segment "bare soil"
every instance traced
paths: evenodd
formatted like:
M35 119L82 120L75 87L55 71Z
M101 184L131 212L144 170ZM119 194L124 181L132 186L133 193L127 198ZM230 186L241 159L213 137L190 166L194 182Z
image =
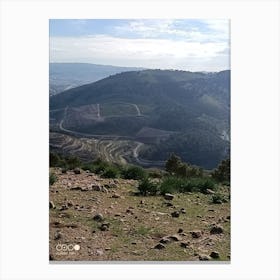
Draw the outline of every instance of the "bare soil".
M220 261L230 261L230 201L219 204L213 204L210 194L193 193L175 194L174 200L166 201L162 195L144 197L136 194L138 182L134 180L114 179L104 179L92 173L81 171L81 174L75 174L72 170L63 175L58 167L50 170L56 175L58 180L50 187L49 198L53 204L50 208L49 217L49 242L50 260L57 261L197 261L205 259ZM219 192L229 197L229 187L219 186ZM210 234L211 229L216 226L222 228L222 233L216 234ZM161 246L157 246L164 237L171 241ZM94 216L99 214L104 217L102 221L94 220ZM179 211L179 217L172 217L172 212ZM209 257L213 251L219 254L212 254L213 258Z

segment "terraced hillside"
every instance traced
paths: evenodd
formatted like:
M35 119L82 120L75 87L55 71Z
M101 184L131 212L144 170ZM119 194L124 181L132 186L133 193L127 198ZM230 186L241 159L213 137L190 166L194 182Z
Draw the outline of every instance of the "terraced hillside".
M185 161L209 169L216 167L221 160L229 156L230 136L229 120L230 116L230 71L209 74L178 71L145 70L118 74L91 84L72 89L56 95L50 98L50 127L51 131L62 133L80 138L91 138L108 141L98 147L105 147L106 152L102 151L95 150L95 154L106 154L104 158L110 158L114 160L123 162L123 160L139 163L135 158L135 146L137 157L141 157L144 166L144 161L157 163L165 161L171 153L176 153ZM107 152L110 147L114 147L112 152Z

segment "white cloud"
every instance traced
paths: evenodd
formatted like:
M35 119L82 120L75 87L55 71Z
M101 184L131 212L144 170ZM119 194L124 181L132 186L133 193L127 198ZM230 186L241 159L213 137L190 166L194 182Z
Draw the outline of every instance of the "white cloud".
M225 19L218 19L198 20L191 22L180 20L165 19L153 20L146 19L144 20L133 20L125 24L116 26L115 29L117 35L124 35L131 34L140 36L143 38L160 38L164 36L171 36L182 39L186 41L205 42L217 42L228 41L229 37L229 21ZM200 24L200 27L197 27L194 23Z
M196 71L202 70L207 71L217 71L229 68L229 56L225 53L229 47L227 42L207 42L179 40L142 38L138 39L119 38L104 35L81 37L50 37L50 60L53 62L84 62L125 66L139 66L151 68L172 68ZM140 24L134 24L134 28L142 29L143 30L148 27ZM164 25L165 30L171 23L159 21ZM214 28L219 28L218 25Z

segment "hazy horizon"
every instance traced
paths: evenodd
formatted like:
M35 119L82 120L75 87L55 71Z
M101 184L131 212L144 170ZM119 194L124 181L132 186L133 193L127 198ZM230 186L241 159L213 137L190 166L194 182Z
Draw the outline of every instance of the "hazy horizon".
M179 70L197 72L216 72L230 69L229 19L209 19L205 20L201 19L120 19L116 20L110 19L50 19L50 63L84 63L115 66L122 67L136 67L152 69L172 70Z

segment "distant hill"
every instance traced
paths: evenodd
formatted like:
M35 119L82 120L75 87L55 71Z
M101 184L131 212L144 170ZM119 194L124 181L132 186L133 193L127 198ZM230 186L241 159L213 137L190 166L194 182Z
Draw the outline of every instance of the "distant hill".
M106 135L112 137L120 137L142 143L141 149L135 150L134 154L139 152L139 157L151 161L165 161L172 152L181 156L183 160L206 168L213 168L224 158L229 155L230 115L230 71L224 71L216 73L208 73L165 70L145 70L141 71L133 71L117 74L95 82L65 91L50 98L50 104L52 124L51 128L56 131L73 132L80 133L80 136L95 136Z
M123 72L130 71L138 70L142 70L142 68L128 67L122 67L106 65L102 65L86 63L49 63L49 89L50 95L54 95L68 89L72 88L89 83L91 83L112 75Z

